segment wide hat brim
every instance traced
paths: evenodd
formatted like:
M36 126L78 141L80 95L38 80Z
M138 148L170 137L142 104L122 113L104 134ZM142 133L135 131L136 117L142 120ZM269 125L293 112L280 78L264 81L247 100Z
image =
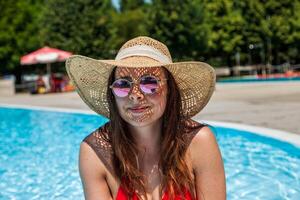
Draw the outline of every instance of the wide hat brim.
M94 111L99 114L109 118L109 108L107 98L108 79L112 71L116 66L121 67L157 67L164 66L173 76L180 91L182 104L182 116L188 118L194 116L202 110L208 102L214 90L216 78L214 69L206 63L193 61L191 62L180 62L168 64L164 64L157 62L153 62L140 58L140 60L135 58L136 63L129 59L116 61L117 60L98 60L83 56L75 55L67 59L66 64L67 73L75 86L79 95L88 106ZM144 62L140 63L142 59Z

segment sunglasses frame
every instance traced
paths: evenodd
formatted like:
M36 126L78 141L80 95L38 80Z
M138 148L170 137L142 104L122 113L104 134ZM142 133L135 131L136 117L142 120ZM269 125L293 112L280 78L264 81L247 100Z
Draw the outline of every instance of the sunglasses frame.
M159 87L161 83L168 80L169 79L161 79L155 76L151 75L143 75L145 76L141 76L138 80L133 80L131 81L127 79L123 78L116 79L109 87L115 95L116 96L120 98L124 98L130 96L128 95L132 92L133 86L133 84L138 84L138 85L140 92L141 92L145 95L152 95L156 93L156 90L154 93L150 94L151 93L146 93L141 89L140 84L141 79L147 77L151 77L155 78L159 85ZM113 86L116 81L121 81L119 80L124 80L130 83L130 90L126 96L122 97L118 96L115 92L114 93Z

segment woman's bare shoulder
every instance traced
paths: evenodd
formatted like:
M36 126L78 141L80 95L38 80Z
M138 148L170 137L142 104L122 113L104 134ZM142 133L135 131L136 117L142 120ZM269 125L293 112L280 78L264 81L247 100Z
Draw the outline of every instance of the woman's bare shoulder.
M107 172L106 168L104 164L101 160L97 159L97 155L94 151L86 142L82 142L80 146L79 161L79 171L82 184L84 192L85 199L88 200L97 199L101 197L105 199L112 199L106 178L107 178Z
M197 132L193 138L189 147L190 149L191 160L193 171L195 176L197 196L201 196L205 199L226 199L226 186L224 166L223 160L221 154L216 138L214 134L209 126L204 126Z
M83 140L80 147L80 153L84 153L88 156L94 156L96 155L94 163L95 162L102 163L106 169L112 173L113 167L112 163L113 155L113 151L111 143L110 134L108 130L108 123L94 131L83 139Z
M80 145L79 158L79 168L81 175L88 176L90 175L86 173L90 173L92 172L91 176L97 176L98 178L102 176L105 176L106 172L104 163L100 160L99 160L97 155L96 153L89 144L83 141Z
M84 168L88 167L90 169L91 167L93 171L103 175L105 172L105 168L110 168L112 151L109 136L107 129L107 124L105 124L94 131L84 138L80 145L79 156L79 161L80 167L84 167Z
M82 183L84 191L85 199L97 199L101 197L105 199L112 199L107 181L107 174L111 171L112 155L112 151L109 139L106 132L104 126L99 128L90 134L82 141L80 145L79 158L79 168L80 176Z
M191 154L191 158L193 165L194 168L202 168L207 167L216 159L220 159L221 154L219 148L216 138L214 134L209 126L203 126L194 136L189 146L189 150Z
M196 145L200 145L200 143L202 147L205 143L209 142L213 142L217 140L216 139L213 132L212 132L210 127L205 125L203 125L203 127L197 131L197 132L194 136L191 142L192 147ZM195 145L192 145L193 144Z

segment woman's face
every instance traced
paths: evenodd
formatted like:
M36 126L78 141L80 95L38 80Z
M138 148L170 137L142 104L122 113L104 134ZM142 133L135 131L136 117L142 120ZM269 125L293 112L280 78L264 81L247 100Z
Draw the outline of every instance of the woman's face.
M123 120L133 126L145 126L157 122L162 116L165 110L167 101L167 85L164 69L160 67L150 68L127 68L123 67L121 68L117 67L115 73L115 80L122 78L131 81L133 81L131 90L127 97L119 97L114 94L117 106L119 113ZM140 90L139 84L140 78L146 75L154 76L160 80L158 88L154 94L145 94Z

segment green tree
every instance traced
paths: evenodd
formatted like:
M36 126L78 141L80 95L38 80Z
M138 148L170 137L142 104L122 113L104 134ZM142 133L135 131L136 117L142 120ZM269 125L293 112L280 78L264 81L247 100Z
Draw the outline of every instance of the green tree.
M39 30L40 27L39 22L40 18L42 3L41 1L29 0L18 0L14 1L0 1L0 9L1 7L0 15L0 73L12 73L19 65L21 56L39 47L40 43Z
M235 8L233 1L223 0L214 0L206 3L205 7L208 13L206 20L206 22L209 26L209 53L210 61L214 66L227 65L234 65L234 57L237 52L241 52L241 49L245 42L242 35L243 31L243 27L245 26L245 22L242 16L241 10Z
M240 56L240 65L265 63L280 64L287 61L293 64L300 62L300 0L288 0L284 1L268 0L253 0L249 1L227 0L154 0L150 1L138 0L125 0L120 2L120 9L118 10L112 6L111 0L76 0L68 2L64 0L16 0L14 1L0 1L0 73L12 72L18 68L21 56L45 45L71 51L76 54L80 54L98 58L112 58L123 43L131 38L141 35L147 35L155 38L165 43L169 48L175 60L200 60L207 61L214 66L228 65L232 66L236 64L235 56L238 52Z
M137 9L144 5L145 1L144 3L144 0L121 0L120 3L120 11L122 12L128 10L132 10Z
M300 25L298 22L300 21L299 14L300 9L299 4L299 0L295 1L291 0L283 1L268 0L262 1L255 0L241 3L238 7L244 13L243 16L247 23L244 29L243 36L245 40L248 40L247 44L257 44L258 49L254 49L254 55L260 59L253 60L259 63L280 64L284 62L296 62L298 54L296 45L299 44Z
M290 27L286 42L287 42L288 51L284 50L285 53L286 51L288 55L288 59L290 63L295 64L300 63L300 1L298 0L299 1L295 1L294 4L292 11L292 16L287 19L290 25Z
M284 62L289 62L294 59L297 53L293 55L292 51L296 50L295 44L298 44L298 48L299 46L300 26L299 21L300 23L300 11L299 0L289 0L281 1L269 0L265 0L264 4L266 11L266 15L265 22L268 26L270 33L266 44L267 58L268 62L275 64L280 64ZM299 58L299 53L298 54L298 60ZM299 47L297 51L299 52Z
M73 53L85 55L97 58L104 58L111 57L111 38L113 38L114 28L111 18L114 12L116 12L110 0L84 0L86 1L78 0L71 1L59 0L49 0L46 4L43 19L43 24L44 28L42 34L44 44L73 52Z
M174 60L189 60L193 59L200 60L204 60L206 59L202 56L206 53L208 37L208 26L204 22L205 16L206 18L206 13L204 9L202 0L153 0L152 3L151 9L149 12L149 31L150 35L159 40L165 43L169 48L173 56Z
M121 4L121 8L119 12L114 13L113 17L112 18L112 23L114 24L115 30L114 38L112 46L113 47L115 51L119 49L122 44L132 38L143 35L148 35L148 25L149 21L148 16L149 4L145 3L144 1L138 0L130 0L128 1L122 1Z

